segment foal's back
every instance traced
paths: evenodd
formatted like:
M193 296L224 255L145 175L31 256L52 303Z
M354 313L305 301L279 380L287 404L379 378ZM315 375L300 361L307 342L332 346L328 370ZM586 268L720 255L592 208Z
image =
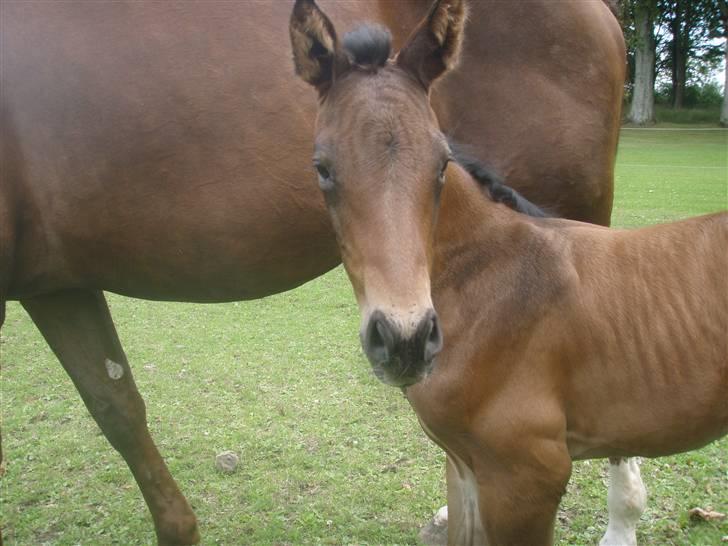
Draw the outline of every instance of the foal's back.
M570 224L561 230L568 243L568 259L573 271L572 288L562 311L561 347L562 371L568 378L567 406L571 450L575 456L630 454L654 456L696 448L726 433L728 425L728 265L728 212L630 231L615 231Z

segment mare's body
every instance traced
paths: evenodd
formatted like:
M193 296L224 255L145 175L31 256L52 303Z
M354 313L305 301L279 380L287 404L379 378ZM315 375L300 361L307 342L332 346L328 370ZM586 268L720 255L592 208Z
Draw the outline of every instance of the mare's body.
M292 78L286 31L289 3L117 3L111 4L6 2L2 8L3 105L3 173L0 182L0 301L34 297L71 288L111 290L136 297L193 301L225 301L257 297L289 289L333 267L340 260L322 201L309 176L310 134L316 104L302 82ZM469 144L525 196L563 216L607 224L611 210L613 166L618 131L624 54L618 23L600 2L573 3L556 10L547 1L526 3L476 2L463 66L440 89L434 101L448 133ZM395 42L401 42L430 2L404 2L340 2L325 3L342 28L365 17L392 26Z

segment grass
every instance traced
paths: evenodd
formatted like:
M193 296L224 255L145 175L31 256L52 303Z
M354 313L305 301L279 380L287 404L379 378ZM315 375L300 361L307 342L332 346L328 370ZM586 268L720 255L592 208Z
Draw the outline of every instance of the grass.
M374 380L357 344L358 315L349 284L340 268L296 290L258 301L211 306L146 302L109 295L110 306L147 405L150 428L174 475L198 515L204 544L415 544L418 530L444 501L443 455L426 439L402 394ZM19 305L11 302L0 342L2 376L0 405L7 470L0 487L0 516L7 545L152 544L155 538L145 504L121 458L110 448L87 413L71 383ZM726 132L648 131L623 131L618 162L614 223L622 227L646 224L726 208ZM728 443L725 439L688 454L643 462L642 471L651 497L638 534L642 545L716 545L728 531L728 523L689 522L686 512L695 505L728 513ZM601 461L576 463L573 478L559 514L557 536L560 544L596 544L606 525L606 465ZM236 451L242 460L238 472L225 476L214 469L214 455L222 450Z
M623 129L620 140L615 181L615 196L612 223L618 227L632 227L669 221L728 208L728 130L698 130L665 128L656 130L644 129Z

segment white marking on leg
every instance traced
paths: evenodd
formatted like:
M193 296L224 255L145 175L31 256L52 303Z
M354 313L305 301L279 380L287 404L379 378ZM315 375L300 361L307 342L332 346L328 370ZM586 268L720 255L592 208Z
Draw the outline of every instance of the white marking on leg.
M607 531L600 542L600 546L637 546L636 526L646 506L647 492L642 480L637 458L623 458L617 460L616 464L610 461L608 500L609 519Z
M123 376L124 372L123 366L107 358L105 361L105 366L109 377L113 380L118 380Z
M433 518L433 524L437 525L442 527L447 525L448 517L448 510L447 506L442 506L437 512Z
M426 546L447 546L448 542L448 538L447 523L448 523L447 506L442 506L437 512L431 521L424 527L420 530L419 537L421 542Z
M458 522L449 520L447 525L452 526L449 536L453 538L455 544L469 545L485 544L485 535L481 519L479 503L479 490L476 478L472 470L454 455L450 454L457 470L459 482L459 489L462 494L462 520Z
M448 452L448 456L456 471L457 489L461 495L461 502L462 511L457 521L449 519L448 506L441 507L433 519L433 524L438 520L437 526L448 526L448 542L460 546L487 545L484 528L481 519L479 500L479 489L476 477L470 468L458 457L454 453ZM420 424L428 436L439 445L443 445L421 419Z

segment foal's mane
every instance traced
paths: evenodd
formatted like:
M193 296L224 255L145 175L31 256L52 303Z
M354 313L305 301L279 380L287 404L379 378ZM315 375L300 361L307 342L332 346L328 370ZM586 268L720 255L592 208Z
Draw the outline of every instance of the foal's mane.
M491 169L482 162L467 153L460 144L449 140L449 144L454 160L470 174L490 195L493 201L507 205L511 209L529 216L543 218L553 216L528 200L512 188L504 184L501 178Z

